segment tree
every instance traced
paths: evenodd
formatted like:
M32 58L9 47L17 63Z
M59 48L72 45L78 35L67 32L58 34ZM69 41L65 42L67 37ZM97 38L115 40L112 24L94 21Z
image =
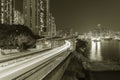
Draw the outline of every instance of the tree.
M0 24L0 48L4 49L8 48L6 49L17 48L20 50L25 50L35 45L36 39L34 35L31 30L27 27L22 25L10 25Z
M15 10L14 13L14 24L15 24L19 25L17 24L22 25L24 24L24 20L23 13L22 15L19 11Z

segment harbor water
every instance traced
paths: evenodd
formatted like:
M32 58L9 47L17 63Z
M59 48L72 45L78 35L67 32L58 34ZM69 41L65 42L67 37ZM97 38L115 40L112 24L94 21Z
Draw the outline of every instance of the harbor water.
M91 63L86 64L87 68L86 66L86 70L87 80L120 80L120 76L119 78L120 72L120 41L114 40L101 40L103 41L94 42L96 41L91 41L90 44L90 50L88 55L87 56Z
M88 55L88 57L91 61L100 62L111 62L120 63L120 41L114 40L101 40L103 41L94 42L96 41L91 41L90 44L90 51Z

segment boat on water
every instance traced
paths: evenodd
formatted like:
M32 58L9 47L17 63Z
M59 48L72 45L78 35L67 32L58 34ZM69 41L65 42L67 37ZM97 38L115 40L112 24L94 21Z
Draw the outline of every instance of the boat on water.
M120 37L114 37L114 40L120 41Z
M95 42L100 42L102 40L92 40Z
M120 38L116 39L114 40L120 41Z
M101 40L101 38L99 37L95 38L95 37L91 39L92 41L96 42L100 42Z
M107 37L104 37L104 41L105 40L109 41L113 39L113 38L109 36L105 36Z

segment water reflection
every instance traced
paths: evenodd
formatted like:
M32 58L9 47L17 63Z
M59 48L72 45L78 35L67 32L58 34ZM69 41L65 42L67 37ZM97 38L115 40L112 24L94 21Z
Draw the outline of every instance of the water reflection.
M102 61L101 48L101 42L96 42L92 41L91 43L91 47L90 58L91 61Z

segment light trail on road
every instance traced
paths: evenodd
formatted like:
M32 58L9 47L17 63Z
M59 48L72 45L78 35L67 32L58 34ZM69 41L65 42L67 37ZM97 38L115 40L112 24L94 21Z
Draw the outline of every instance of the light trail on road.
M59 47L56 48L46 52L39 55L37 55L29 59L23 60L25 61L18 62L7 66L3 67L0 68L0 80L11 80L11 79L20 75L32 69L37 66L46 62L47 61L48 61L53 58L58 56L60 54L65 51L69 48L70 48L71 44L69 41L64 41L66 42L63 46Z

